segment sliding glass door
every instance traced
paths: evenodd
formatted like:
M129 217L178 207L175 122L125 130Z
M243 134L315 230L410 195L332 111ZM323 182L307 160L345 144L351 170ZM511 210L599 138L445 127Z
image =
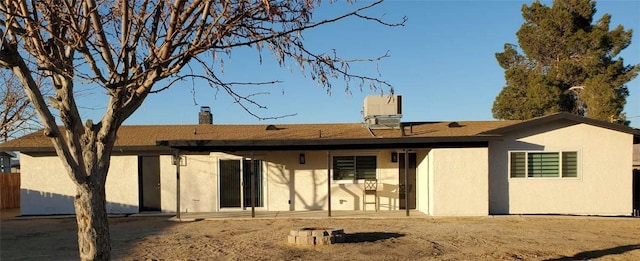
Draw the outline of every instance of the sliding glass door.
M258 160L246 160L220 160L219 164L220 186L220 208L238 208L243 209L250 208L252 196L251 176L253 175L253 195L256 207L264 207L264 202L263 197L264 191L263 178L262 161Z

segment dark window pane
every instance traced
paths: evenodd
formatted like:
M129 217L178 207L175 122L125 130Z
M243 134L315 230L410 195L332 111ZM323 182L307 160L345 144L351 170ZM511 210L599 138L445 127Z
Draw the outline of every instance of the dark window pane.
M559 177L559 156L557 152L549 152L533 153L529 152L528 155L528 177Z
M333 156L333 180L354 180L355 172L355 164L353 156Z
M357 179L376 179L376 156L356 156L356 175Z
M221 189L220 196L220 207L241 207L241 194L240 187L241 182L240 175L240 160L220 160L220 185Z
M525 178L526 176L526 152L511 152L510 167L510 177L513 178Z
M255 202L255 207L264 207L263 193L264 195L262 180L263 177L262 172L262 160L253 160L254 189L256 201ZM244 207L251 207L251 178L252 160L244 160L243 164L243 175L244 185L243 189L244 203Z
M577 177L577 152L563 152L562 155L562 177Z

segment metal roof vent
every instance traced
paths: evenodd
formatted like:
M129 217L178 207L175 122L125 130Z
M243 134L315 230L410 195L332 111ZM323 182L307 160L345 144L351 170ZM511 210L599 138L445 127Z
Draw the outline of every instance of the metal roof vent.
M461 125L457 122L450 122L448 125L449 128L458 128L463 126Z
M279 128L277 126L273 125L268 125L265 130L269 131L272 130L278 130Z

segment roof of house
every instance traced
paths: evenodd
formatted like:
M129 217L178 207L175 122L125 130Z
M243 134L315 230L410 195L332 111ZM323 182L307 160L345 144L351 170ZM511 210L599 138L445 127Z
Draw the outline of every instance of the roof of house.
M274 149L288 150L303 149L351 149L382 148L411 148L428 144L432 146L485 146L489 140L497 138L508 132L554 120L563 119L578 122L582 122L633 134L633 129L623 126L589 119L567 113L559 113L525 121L476 121L444 122L404 122L401 129L368 129L361 123L305 124L259 125L220 125L216 124L182 125L128 125L120 126L114 150L126 151L175 148L185 150L216 151L265 150ZM51 141L40 131L0 144L0 150L8 150L26 152L53 152Z
M122 125L118 131L115 149L123 148L128 149L140 149L161 146L171 146L177 143L191 144L203 146L205 143L211 146L217 145L238 146L242 145L261 144L265 145L288 144L336 143L374 141L425 138L444 138L451 140L474 137L490 137L494 136L479 133L514 123L511 121L467 121L458 123L461 127L449 127L449 122L422 122L404 123L404 136L401 129L369 129L364 127L362 123L304 124L260 125L219 125L215 124L183 125ZM5 149L18 150L24 152L53 151L51 141L43 135L41 130L7 142L0 145L0 150Z
M485 132L484 134L504 134L510 132L528 128L550 122L561 120L572 122L575 124L584 123L608 129L627 133L637 135L637 131L630 127L619 124L602 121L566 112L560 112L558 113L552 114L545 116L534 118L505 126Z

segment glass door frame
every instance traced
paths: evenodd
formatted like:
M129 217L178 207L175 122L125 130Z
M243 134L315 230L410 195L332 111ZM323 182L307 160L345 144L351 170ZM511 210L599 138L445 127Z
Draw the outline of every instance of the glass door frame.
M245 177L244 173L245 169L245 162L255 161L255 164L259 164L260 173L256 180L256 188L255 186L256 193L261 193L256 195L257 200L256 209L266 209L266 204L267 200L265 200L267 193L267 188L266 184L267 178L266 174L265 161L260 157L255 157L252 159L249 157L243 156L245 157L221 157L217 158L218 167L217 178L217 184L218 188L217 193L218 197L216 201L218 211L237 211L241 210L243 211L251 209L251 204L245 205L245 198L250 196L251 194L245 195L245 189L244 184L250 185L250 181L245 181ZM222 207L221 204L222 191L221 180L221 161L240 161L240 185L239 189L240 195L240 207ZM260 199L262 202L262 206L260 206ZM246 190L250 192L250 187Z

